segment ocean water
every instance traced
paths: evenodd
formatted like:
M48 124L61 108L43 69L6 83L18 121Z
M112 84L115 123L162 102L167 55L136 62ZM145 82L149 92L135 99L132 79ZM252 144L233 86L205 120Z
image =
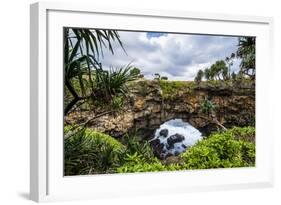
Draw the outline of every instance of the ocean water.
M168 154L176 155L183 152L187 149L193 145L198 141L202 139L202 135L201 132L188 123L183 121L182 119L174 119L167 121L161 125L160 126L156 131L153 139L151 140L159 139L162 144L164 145L162 154L165 156ZM183 136L184 140L180 142L175 143L172 147L168 145L167 139L171 136L176 134L179 134ZM160 131L164 129L168 129L168 133L167 137L162 136L160 135Z

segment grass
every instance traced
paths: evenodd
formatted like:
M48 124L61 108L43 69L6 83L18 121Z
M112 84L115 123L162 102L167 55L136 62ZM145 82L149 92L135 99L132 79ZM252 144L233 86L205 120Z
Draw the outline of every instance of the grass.
M164 99L168 99L172 100L173 99L178 95L180 91L185 92L192 92L196 84L194 81L166 81L160 80L159 82L162 92L162 96Z

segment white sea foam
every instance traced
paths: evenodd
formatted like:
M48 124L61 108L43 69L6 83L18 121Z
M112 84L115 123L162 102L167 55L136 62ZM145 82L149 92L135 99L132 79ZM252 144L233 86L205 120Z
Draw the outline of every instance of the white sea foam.
M188 123L183 121L182 119L174 119L166 122L161 125L156 131L153 139L159 139L160 143L164 144L164 148L163 149L164 153L162 154L166 155L169 153L173 155L177 154L175 153L180 153L184 151L194 144L198 141L202 139L202 134L195 128ZM176 134L179 134L183 136L184 140L180 142L175 143L173 147L174 148L170 148L167 142L167 139L171 136ZM168 133L167 137L161 136L160 135L160 131L164 129L168 129Z

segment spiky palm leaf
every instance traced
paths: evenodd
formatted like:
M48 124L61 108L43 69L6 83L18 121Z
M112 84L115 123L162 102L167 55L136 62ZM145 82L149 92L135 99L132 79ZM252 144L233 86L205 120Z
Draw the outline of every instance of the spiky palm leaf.
M239 40L238 48L237 53L237 57L241 58L240 70L242 73L251 77L254 78L255 74L255 37L240 37Z
M64 78L66 87L70 92L74 99L65 107L65 116L71 108L80 100L89 97L89 93L92 93L94 90L94 83L92 77L93 69L102 69L99 62L99 58L100 54L103 55L103 49L108 49L112 54L114 53L112 43L116 41L124 49L119 35L117 31L113 30L84 29L76 28L65 28L64 33ZM78 80L79 84L79 91L75 88L73 80ZM91 90L88 92L86 91L85 87L90 87ZM87 75L87 79L84 78L84 76Z
M128 93L127 83L136 79L137 79L137 75L131 72L132 66L128 65L124 67L115 68L111 67L109 70L105 70L97 69L96 72L96 80L95 78L96 88L95 93L97 94L100 99L107 100L111 100L113 96L121 94L121 95L126 96L127 91Z

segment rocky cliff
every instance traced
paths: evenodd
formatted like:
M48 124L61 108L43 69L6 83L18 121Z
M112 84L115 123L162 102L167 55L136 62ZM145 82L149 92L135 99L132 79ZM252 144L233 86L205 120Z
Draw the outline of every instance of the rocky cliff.
M176 118L180 118L194 126L205 134L217 129L216 125L209 121L201 111L201 106L203 99L208 98L216 107L215 113L218 121L226 127L253 125L255 122L255 85L253 81L227 82L218 81L210 82L202 82L199 84L192 82L167 81L145 80L140 80L130 84L129 87L130 92L129 99L122 112L105 115L92 121L88 124L99 131L107 133L117 137L127 132L137 129L141 131L146 138L151 138L155 129L159 128L159 125L168 120ZM96 114L92 111L79 111L79 115L76 111L67 116L67 121L80 122L92 118L90 117Z

